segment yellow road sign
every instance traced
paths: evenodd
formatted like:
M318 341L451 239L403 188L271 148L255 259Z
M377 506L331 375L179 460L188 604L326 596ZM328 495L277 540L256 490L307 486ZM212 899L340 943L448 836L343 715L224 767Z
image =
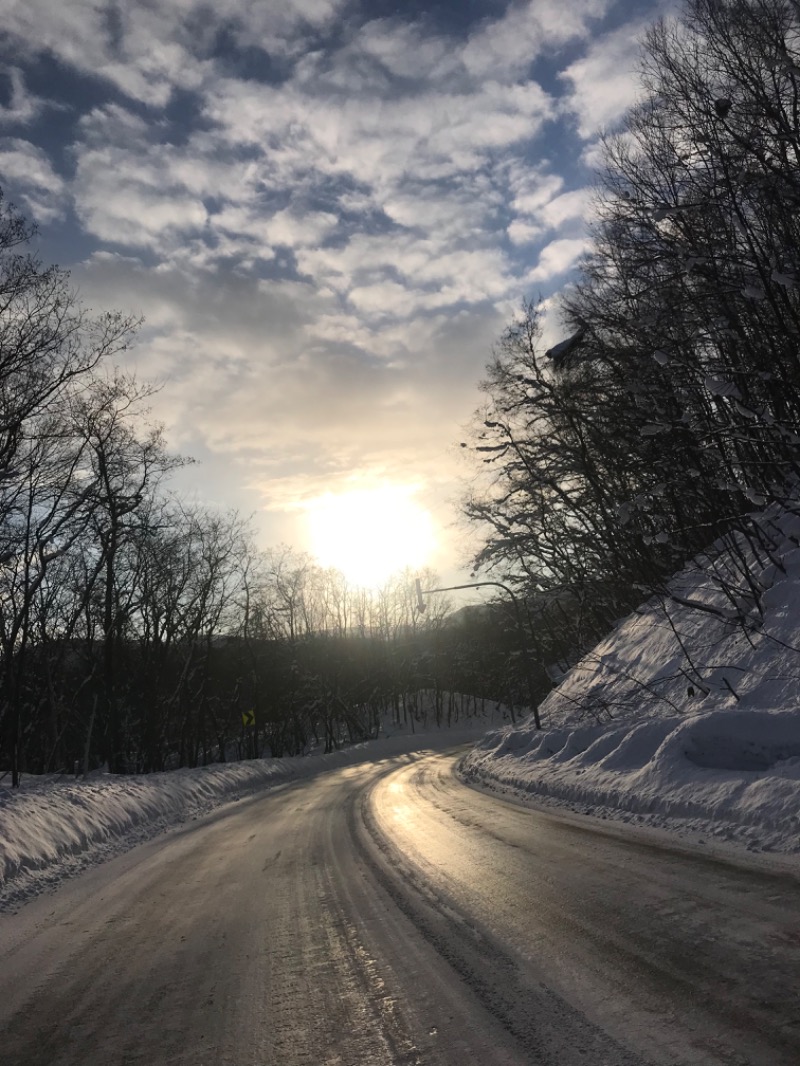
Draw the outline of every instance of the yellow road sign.
M254 711L243 711L242 714L242 719L243 725L248 726L255 726L255 716Z

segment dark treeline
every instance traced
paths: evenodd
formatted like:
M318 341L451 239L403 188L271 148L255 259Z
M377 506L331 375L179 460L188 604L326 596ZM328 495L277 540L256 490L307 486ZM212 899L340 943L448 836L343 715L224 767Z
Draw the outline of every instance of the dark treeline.
M477 566L498 571L524 589L549 649L584 649L647 595L666 595L668 577L713 543L726 557L716 582L728 601L720 612L757 626L761 594L749 560L770 561L779 537L767 518L752 515L771 504L797 511L800 433L800 6L792 0L690 0L681 18L655 24L643 43L642 94L620 133L604 139L591 251L559 303L567 339L545 352L540 339L540 310L529 304L501 340L483 386L488 397L468 445L485 464L485 479L465 503L466 514L487 533Z

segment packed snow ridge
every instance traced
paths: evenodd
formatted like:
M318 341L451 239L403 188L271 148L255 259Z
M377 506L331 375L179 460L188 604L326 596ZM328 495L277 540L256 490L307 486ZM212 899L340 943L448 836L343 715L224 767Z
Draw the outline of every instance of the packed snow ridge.
M385 722L379 738L332 753L280 759L268 758L142 775L112 775L99 771L82 780L62 775L25 776L20 789L7 788L0 779L0 912L13 910L41 893L55 888L68 877L111 858L170 829L192 822L222 806L319 773L360 762L472 742L503 715L493 707L483 716L458 722L450 728L425 725L415 733Z
M460 772L465 782L530 803L566 807L583 814L675 830L700 842L721 842L760 851L800 854L800 519L774 509L760 516L777 544L767 557L741 538L692 561L672 582L666 595L652 599L626 619L565 676L539 708L543 729L537 732L531 720L489 733L461 763Z

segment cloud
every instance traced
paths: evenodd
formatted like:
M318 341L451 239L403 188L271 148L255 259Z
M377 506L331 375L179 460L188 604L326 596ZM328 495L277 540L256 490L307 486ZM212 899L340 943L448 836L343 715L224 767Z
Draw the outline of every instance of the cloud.
M42 224L48 224L63 218L68 198L65 183L54 171L48 157L43 150L26 140L17 138L0 138L0 171L4 181L10 184L27 210L36 221Z
M32 94L27 90L22 70L15 66L4 67L0 64L0 76L4 75L8 78L10 90L10 98L8 106L0 106L0 126L27 125L37 118L48 103L43 99Z
M531 221L517 218L512 221L507 227L507 231L509 238L514 245L529 245L537 242L543 233L543 227Z
M302 454L305 471L315 477L345 478L353 461L361 468L391 468L394 473L416 465L434 471L471 402L471 392L502 322L491 306L454 316L432 314L411 323L370 328L361 316L344 314L333 296L326 297L307 284L238 277L188 276L176 270L155 275L131 257L104 256L90 260L75 274L88 303L111 307L122 292L128 299L122 310L144 315L146 321L134 356L141 375L166 381L155 412L169 424L175 446L188 448L198 432L209 448L236 460L274 465ZM295 499L305 491L298 475Z
M353 288L348 295L349 303L360 312L370 317L381 317L389 315L401 318L407 318L413 313L431 305L431 295L410 288L388 279L377 283Z
M581 255L591 247L591 243L588 238L574 238L572 239L558 239L551 242L540 252L537 266L527 274L527 279L530 283L548 281L565 273L573 267Z
M3 6L4 31L13 39L20 58L50 51L68 64L83 69L90 69L90 56L102 60L110 45L110 36L106 16L106 4L99 0L70 4L53 4L46 0L11 0Z
M82 156L76 172L75 194L76 210L85 227L94 237L112 245L123 245L134 248L148 248L164 253L184 240L187 234L203 230L208 216L201 200L187 196L185 188L164 186L145 162L136 170L127 161L121 165L118 154L109 149L93 151Z
M330 212L315 212L299 213L287 208L271 214L261 212L251 203L234 204L229 203L208 219L209 225L214 231L227 234L231 239L229 245L217 244L215 251L242 249L242 242L249 240L258 246L260 258L271 259L275 257L274 248L284 246L294 250L317 246L333 233L338 223L337 215Z
M647 24L644 20L627 23L618 29L595 40L584 56L570 64L559 76L570 88L563 106L577 118L579 135L585 139L593 138L600 129L616 125L640 95L640 81L637 73L641 50L640 41Z
M514 244L521 245L529 244L539 241L544 233L551 229L560 230L566 228L581 229L592 200L593 193L589 187L566 192L545 202L544 195L517 199L517 203L525 203L529 212L512 220L507 229L509 238ZM542 194L549 187L544 183L541 190Z
M539 212L539 216L548 228L558 228L568 221L576 220L583 221L592 199L593 191L588 188L581 188L559 195L545 205Z
M523 17L536 26L540 43L585 32L584 17L601 6L581 4L581 17L568 28L549 26L542 8L532 3L480 28L461 46L425 30L421 23L389 19L341 25L340 42L299 55L284 81L273 85L222 74L212 47L213 27L192 23L199 6L187 0L179 20L175 3L145 12L136 7L115 23L101 3L80 10L81 36L98 51L94 71L141 102L161 107L174 87L191 88L206 120L176 142L163 122L118 104L99 106L81 120L73 150L75 160L74 195L78 217L89 234L111 245L148 249L166 261L200 269L235 260L243 270L276 259L276 248L287 247L303 274L344 293L353 290L356 304L377 311L380 293L392 293L395 312L505 296L514 280L502 253L475 250L476 239L491 241L508 188L497 153L524 152L544 123L555 114L555 103L536 81L502 63L490 78L474 59L491 40L497 48ZM216 6L212 24L235 28L252 18L250 46L272 47L276 35L300 34L327 25L340 8L336 3L290 3L281 17L238 0ZM89 63L72 31L33 0L43 20L40 38L78 66ZM381 239L370 242L372 277L355 258L361 221L348 219L355 198L385 224ZM31 19L15 4L12 30L21 33ZM420 244L401 239L407 229L424 238ZM423 271L411 283L410 270Z
M334 19L346 0L287 0L279 5L258 0L223 0L211 6L203 0L162 0L157 4L132 3L120 5L107 0L83 0L77 3L54 4L51 0L10 0L3 8L3 29L27 57L46 52L78 70L109 82L132 99L153 107L164 107L176 89L195 91L212 78L215 70L213 52L219 34L226 31L243 47L254 47L290 55L303 49L308 31L321 29Z
M609 0L575 0L557 5L548 0L533 0L527 3L510 5L505 15L499 19L489 21L473 35L463 51L462 60L466 68L476 77L491 76L499 69L504 69L514 76L521 74L546 50L556 48L574 39L586 37L590 21L601 17L609 7Z
M357 234L342 247L304 249L297 252L298 269L305 275L327 285L335 291L348 294L353 304L368 314L410 315L418 311L451 305L472 304L500 298L516 285L502 251L494 245L484 248L460 245L434 235L420 236L412 232L373 235Z
M267 3L262 0L222 0L214 8L211 18L229 28L238 46L246 48L257 48L266 52L294 56L305 52L309 33L319 33L332 26L348 6L349 0L287 0L281 3ZM195 9L203 13L204 18L209 18L209 9L203 0L194 0Z
M564 180L561 175L545 172L537 168L523 168L512 166L509 183L512 195L510 207L521 214L536 215L563 188Z
M335 230L338 220L335 213L321 211L298 214L287 209L278 212L265 220L266 237L276 244L288 246L293 249L317 245L326 239Z
M326 84L333 88L354 92L381 87L388 93L396 79L440 84L456 77L462 69L457 50L453 50L450 38L429 34L420 23L403 21L399 18L384 18L367 21L340 52L334 53L321 69L316 59L306 67L306 77L311 78L322 73Z
M353 276L348 230L358 233L360 218L341 227L341 217L352 213L354 203L404 230L437 234L435 254L462 272L454 257L483 232L489 237L506 194L504 170L495 163L498 151L524 149L555 107L538 83L472 79L463 74L444 92L434 93L430 79L413 84L407 77L392 95L380 95L380 71L370 66L366 85L334 96L321 94L321 79L344 66L352 53L379 55L384 74L389 58L417 44L417 27L403 35L395 22L367 24L344 45L306 58L284 84L271 85L224 76L198 91L207 122L177 144L170 141L165 127L117 104L96 108L81 120L76 145L75 199L79 216L87 230L102 241L147 249L172 260L198 266L238 257L243 266L274 259L276 246L285 246L296 256L299 269L312 276L316 262L338 260L338 276L319 279L344 291L365 285ZM500 255L483 259L496 276L479 287L482 294L498 295L508 271ZM478 289L438 273L453 301ZM396 239L382 241L381 274L392 264ZM385 279L377 275L368 284L381 284Z
M224 78L206 98L205 115L218 129L220 143L232 147L262 148L269 163L263 177L266 183L284 186L314 176L346 176L373 188L378 196L390 195L404 179L440 181L480 169L497 149L506 149L531 140L554 110L553 102L537 83L517 85L487 82L456 92L432 94L423 85L387 100L367 93L337 99L318 94L318 87L294 83L274 87Z
M506 229L510 242L518 247L541 243L548 231L556 230L563 238L576 236L584 231L585 218L592 200L592 189L587 187L563 191L565 180L563 176L552 172L548 161L543 161L536 167L522 167L515 161L511 162L508 176L510 220L507 224Z
M494 207L501 207L503 200L501 187L483 177L463 176L456 182L452 182L444 189L435 184L431 186L408 179L382 200L381 207L386 216L400 227L427 236L434 233L439 240L467 240L485 229L488 215Z
M68 4L54 4L47 0L12 0L4 13L4 29L27 54L48 52L77 69L106 80L134 99L150 105L164 106L176 86L195 88L202 82L203 61L194 55L187 32L181 32L181 10L178 2L152 6L137 3L121 6L94 0Z

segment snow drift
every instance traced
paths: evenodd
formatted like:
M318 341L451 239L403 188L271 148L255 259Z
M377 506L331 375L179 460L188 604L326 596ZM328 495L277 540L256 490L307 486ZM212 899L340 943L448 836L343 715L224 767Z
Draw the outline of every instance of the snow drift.
M221 805L322 772L363 761L416 751L470 743L493 723L491 715L440 729L411 734L400 731L332 753L280 759L262 759L142 775L120 776L97 772L85 780L55 776L24 778L21 789L0 788L0 911L11 909L85 868L100 863L175 826L197 819Z
M743 844L753 849L800 853L800 711L746 711L716 710L679 721L664 719L617 727L595 726L537 732L530 727L489 733L462 762L461 771L465 781L527 797L536 797L586 813L667 828L705 833L716 839Z
M668 595L653 598L622 622L571 670L539 708L545 730L537 732L530 721L487 735L463 761L459 772L468 783L607 817L703 834L762 850L800 854L800 521L773 508L759 518L775 540L775 550L760 554L744 539L692 561L671 583Z

